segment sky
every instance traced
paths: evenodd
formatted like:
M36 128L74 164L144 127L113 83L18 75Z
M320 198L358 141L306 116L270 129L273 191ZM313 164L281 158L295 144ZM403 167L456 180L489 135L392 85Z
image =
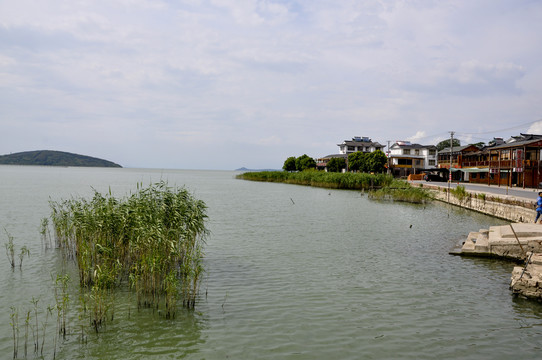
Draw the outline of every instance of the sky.
M0 0L0 154L37 150L59 150L102 158L130 167L141 168L233 170L240 167L280 169L287 157L306 154L315 158L339 152L338 144L355 136L364 136L385 145L402 139L429 146L450 137L451 130L465 144L526 133L542 134L542 1L530 0L401 0L172 0Z

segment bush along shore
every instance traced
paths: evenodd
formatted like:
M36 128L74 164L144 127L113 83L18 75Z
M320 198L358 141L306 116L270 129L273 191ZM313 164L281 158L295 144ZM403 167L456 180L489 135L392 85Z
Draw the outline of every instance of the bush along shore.
M368 191L370 199L402 201L416 203L425 203L431 199L428 191L424 189L413 187L407 182L394 179L391 175L381 174L355 173L339 173L310 170L298 172L276 171L248 172L236 176L240 179L255 181L274 182L338 189L357 190Z

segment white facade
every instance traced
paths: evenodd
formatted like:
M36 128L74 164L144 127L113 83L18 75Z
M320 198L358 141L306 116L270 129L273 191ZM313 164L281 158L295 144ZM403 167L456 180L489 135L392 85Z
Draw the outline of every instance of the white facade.
M378 150L384 151L383 150L385 146L377 142L373 142L370 138L366 137L355 137L350 140L344 140L343 143L339 144L338 145L340 149L340 154L348 154L360 151L361 152L369 153Z
M437 150L435 145L427 145L413 144L407 141L397 141L389 148L388 155L391 168L402 169L406 170L403 172L414 173L419 169L437 169ZM408 169L412 169L409 171L405 171Z

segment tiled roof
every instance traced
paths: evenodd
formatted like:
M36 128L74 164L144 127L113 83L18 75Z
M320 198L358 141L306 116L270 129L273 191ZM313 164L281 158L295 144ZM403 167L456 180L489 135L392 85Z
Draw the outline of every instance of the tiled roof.
M453 149L454 152L460 152L469 147L473 146L475 145L468 144L470 145L458 146L459 147L454 146ZM444 153L450 153L450 147L442 149L438 152L439 154Z
M375 142L356 141L348 140L344 140L344 142L340 144L336 144L339 146L343 145L352 146L367 146L380 147L384 147L386 146L379 144L381 143Z
M537 142L542 140L542 135L528 134L520 134L520 136L515 136L511 138L508 142L504 144L498 145L492 147L488 147L488 150L508 148L521 146L526 145Z
M395 143L389 148L393 148L412 149L423 149L421 148L428 149L436 149L436 147L435 145L431 145L411 144L401 144Z
M330 154L332 155L327 155L323 157L320 158L345 158L349 155L345 154Z

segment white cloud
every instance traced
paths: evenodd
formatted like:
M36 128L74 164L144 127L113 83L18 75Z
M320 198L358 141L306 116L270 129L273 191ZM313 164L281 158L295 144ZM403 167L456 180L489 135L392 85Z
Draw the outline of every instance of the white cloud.
M170 161L170 167L236 168L242 165L255 168L282 166L283 154L296 156L306 153L314 157L336 152L336 144L355 135L369 136L379 142L409 138L425 144L449 131L472 133L498 129L540 118L539 106L542 45L538 39L542 26L536 15L542 13L542 4L523 0L512 3L505 1L398 1L220 0L187 0L176 2L140 0L91 1L32 1L0 2L0 145L0 154L45 147L84 152L99 144L111 161L121 158L133 166L153 166L153 155L163 163ZM190 154L191 159L179 155L166 160L161 154L168 152ZM198 143L219 150L220 156L213 156Z
M533 124L527 129L526 133L531 134L542 134L542 120Z
M412 142L413 143L419 142L421 140L426 138L426 132L424 131L417 131L414 135L407 138L407 140Z

